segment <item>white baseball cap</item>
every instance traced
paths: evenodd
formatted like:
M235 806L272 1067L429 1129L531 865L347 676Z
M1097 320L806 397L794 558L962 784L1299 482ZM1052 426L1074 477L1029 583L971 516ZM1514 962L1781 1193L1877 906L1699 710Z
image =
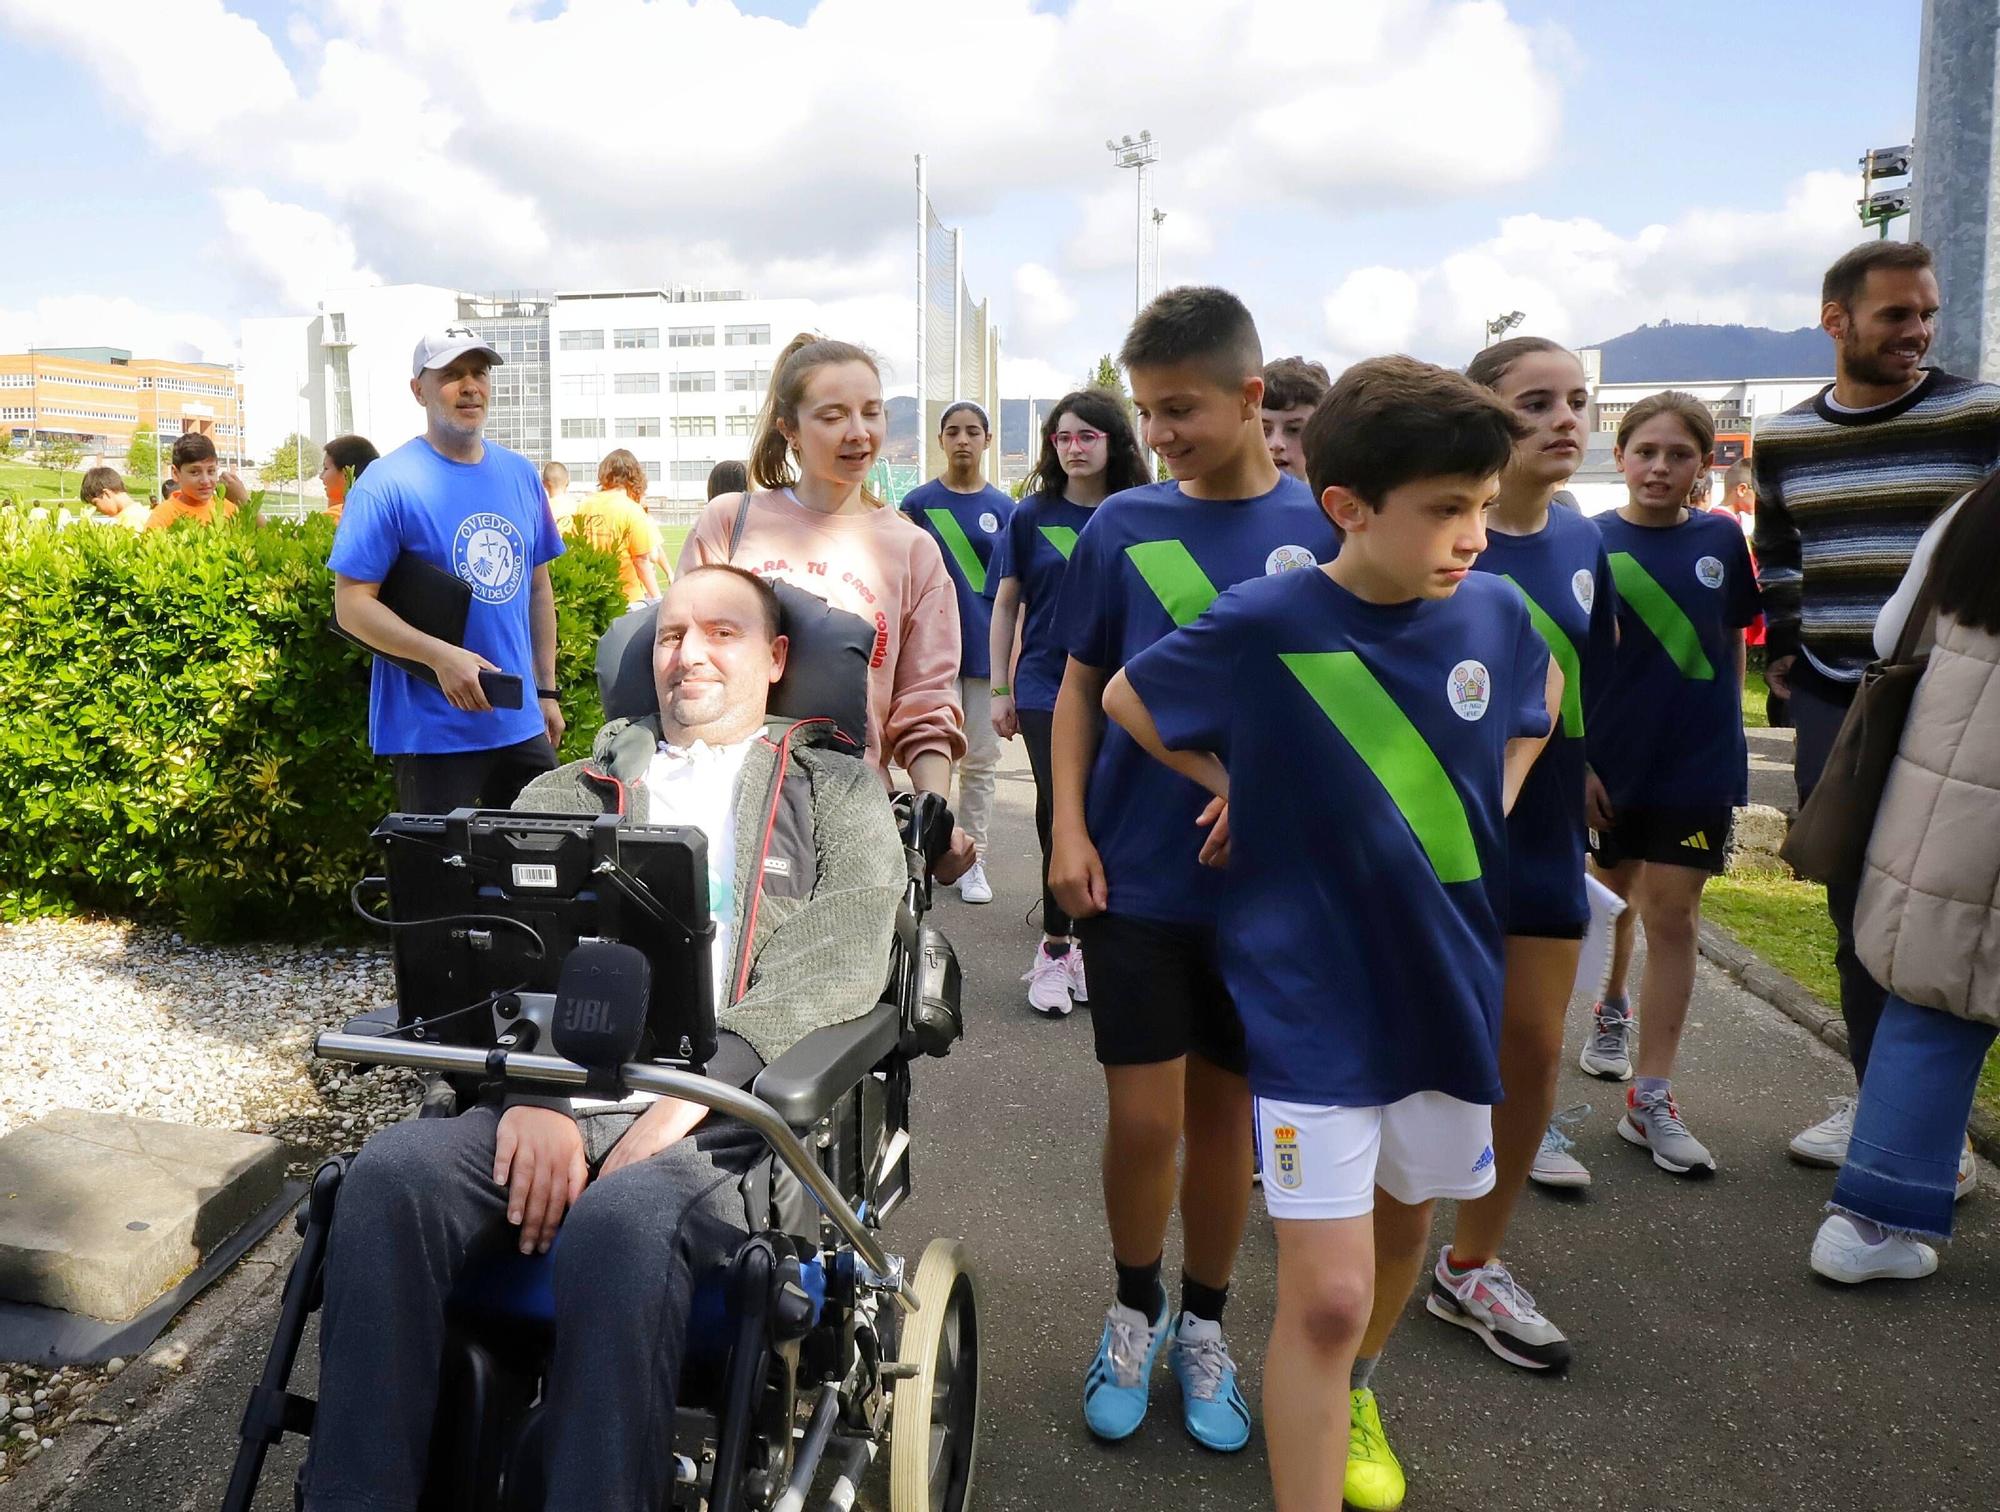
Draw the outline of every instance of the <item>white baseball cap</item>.
M500 353L468 326L454 325L426 335L417 343L413 357L413 377L421 376L423 371L446 367L463 355L474 351L486 353L493 365L503 365L504 359Z

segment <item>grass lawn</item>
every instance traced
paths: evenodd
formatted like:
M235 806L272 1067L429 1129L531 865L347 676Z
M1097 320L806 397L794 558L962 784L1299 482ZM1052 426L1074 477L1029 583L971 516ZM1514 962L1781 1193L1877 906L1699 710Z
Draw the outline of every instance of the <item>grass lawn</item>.
M1765 713L1768 690L1761 668L1757 666L1751 666L1747 670L1742 702L1743 725L1747 728L1768 728L1768 721Z
M686 539L692 530L690 526L660 526L659 530L668 563L677 565Z
M1745 871L1712 879L1703 895L1703 915L1794 978L1829 1006L1838 1005L1838 981L1833 962L1836 936L1825 910L1823 886L1799 880L1784 871ZM2000 1043L1983 1068L1977 1099L1991 1113L2000 1117Z
M74 501L82 476L81 470L72 471L60 477L52 470L24 462L5 460L0 462L0 497L16 498L25 505L55 500Z

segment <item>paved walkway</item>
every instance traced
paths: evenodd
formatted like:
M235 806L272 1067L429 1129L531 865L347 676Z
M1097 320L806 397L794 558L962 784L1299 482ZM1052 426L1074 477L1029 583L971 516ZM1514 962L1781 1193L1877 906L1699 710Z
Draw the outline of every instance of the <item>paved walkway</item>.
M2000 1179L1961 1208L1961 1238L1935 1279L1916 1287L1841 1292L1813 1279L1804 1262L1830 1178L1790 1164L1783 1143L1849 1083L1834 1053L1703 964L1679 1088L1687 1117L1723 1163L1716 1179L1699 1185L1664 1175L1612 1132L1618 1089L1566 1072L1563 1101L1595 1103L1580 1145L1598 1183L1575 1199L1528 1194L1510 1258L1578 1352L1567 1379L1533 1378L1498 1361L1472 1338L1413 1310L1377 1376L1390 1432L1412 1475L1411 1509L1990 1507L2000 1430ZM914 1255L934 1232L970 1237L981 1265L988 1354L979 1508L1128 1512L1268 1506L1261 1440L1239 1458L1217 1458L1193 1448L1179 1428L1172 1385L1163 1373L1153 1416L1134 1441L1110 1451L1093 1444L1079 1420L1080 1379L1111 1283L1096 1194L1101 1092L1086 1013L1052 1024L1029 1014L1016 984L1035 935L1022 920L1034 877L1029 781L1016 748L1005 773L993 864L1000 902L979 910L948 903L942 917L967 969L969 1037L947 1061L920 1068L918 1195L891 1225L891 1245ZM155 1410L142 1414L56 1505L91 1512L215 1507L243 1403L269 1333L269 1302L225 1326ZM1273 1250L1267 1221L1255 1211L1229 1313L1252 1404L1272 1305ZM259 1507L288 1509L291 1450L275 1462Z

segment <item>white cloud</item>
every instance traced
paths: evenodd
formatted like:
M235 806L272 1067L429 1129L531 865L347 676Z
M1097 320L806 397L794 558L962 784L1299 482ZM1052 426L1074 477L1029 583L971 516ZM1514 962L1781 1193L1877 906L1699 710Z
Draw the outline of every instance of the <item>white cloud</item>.
M43 297L28 309L0 309L0 350L18 352L34 347L105 345L131 350L135 356L227 362L233 360L236 342L232 329L211 316L194 312L157 310L127 298L76 294Z
M326 290L381 284L381 275L360 264L352 235L326 215L301 206L274 202L255 189L228 189L216 194L223 213L227 254L246 271L295 309L310 309Z
M1080 386L1083 375L1037 357L1010 358L1003 345L1001 364L1001 391L1009 398L1034 397L1046 401L1058 398Z
M1077 303L1054 272L1039 263L1029 262L1017 265L1013 277L1014 296L1012 311L1016 330L1023 335L1045 335L1057 331L1074 319L1078 309Z
M1796 328L1816 319L1820 277L1826 265L1857 241L1851 175L1826 170L1805 175L1791 186L1782 204L1766 212L1697 210L1624 236L1588 218L1556 220L1533 214L1506 217L1492 237L1423 267L1370 266L1349 273L1324 301L1325 332L1334 366L1390 350L1459 363L1476 347L1486 319L1517 308L1527 315L1522 330L1575 345L1599 341L1660 318Z

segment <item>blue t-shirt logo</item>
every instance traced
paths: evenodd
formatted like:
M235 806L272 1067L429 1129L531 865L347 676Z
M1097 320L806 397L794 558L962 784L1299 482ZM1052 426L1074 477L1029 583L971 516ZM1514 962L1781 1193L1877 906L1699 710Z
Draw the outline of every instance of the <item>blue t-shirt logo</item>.
M511 520L494 513L476 513L464 519L453 540L453 564L456 575L471 585L475 598L484 603L496 604L510 601L517 595L526 574L526 554L519 529Z
M1706 587L1712 590L1720 588L1724 579L1724 567L1721 561L1713 556L1703 556L1697 561L1695 569L1698 580Z
M1491 678L1487 667L1479 661L1467 659L1452 667L1448 681L1448 698L1455 713L1468 722L1477 721L1485 715L1490 703Z
M1587 615L1594 610L1595 578L1593 572L1587 569L1578 569L1572 576L1571 582L1574 598Z
M1318 563L1314 553L1303 545L1287 544L1275 548L1266 558L1265 569L1266 575L1274 575L1299 569L1316 567Z

